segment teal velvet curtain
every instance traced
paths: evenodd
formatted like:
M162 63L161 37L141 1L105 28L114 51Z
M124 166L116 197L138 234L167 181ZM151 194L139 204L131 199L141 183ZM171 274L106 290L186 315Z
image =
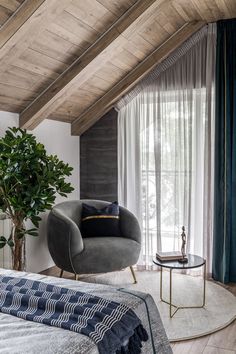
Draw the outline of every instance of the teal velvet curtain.
M224 283L231 282L236 282L236 19L220 21L217 24L217 41L216 64L216 115L215 138L215 181L214 204L214 227L213 250L213 278Z

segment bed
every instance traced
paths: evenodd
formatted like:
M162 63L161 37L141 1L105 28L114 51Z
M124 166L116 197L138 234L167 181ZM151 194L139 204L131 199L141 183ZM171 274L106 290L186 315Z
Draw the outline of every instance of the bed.
M70 354L74 353L85 354L98 354L98 350L95 344L87 337L77 333L62 329L24 320L7 314L0 313L0 354L24 354L28 353L33 354L39 353L52 354ZM148 333L149 337L148 341L143 343L142 353L149 354L155 353L162 354L168 354L172 352L162 324L158 310L151 296L140 292L136 292L104 285L94 284L52 277L37 274L22 272L15 272L10 270L0 269L0 274L6 276L21 277L39 281L79 291L87 292L95 295L101 297L115 301L124 303L134 310L134 311L141 320Z

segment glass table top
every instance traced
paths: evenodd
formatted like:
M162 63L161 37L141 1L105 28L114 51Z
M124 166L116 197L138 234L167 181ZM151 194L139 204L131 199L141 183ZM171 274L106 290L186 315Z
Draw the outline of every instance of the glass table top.
M159 266L167 268L178 269L190 269L199 267L204 265L206 261L202 257L195 255L189 254L187 255L188 261L188 263L181 263L177 261L161 261L155 258L153 258L153 263Z

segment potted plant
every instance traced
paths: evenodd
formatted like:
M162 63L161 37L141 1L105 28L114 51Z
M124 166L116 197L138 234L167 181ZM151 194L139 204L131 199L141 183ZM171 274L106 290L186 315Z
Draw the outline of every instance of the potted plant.
M4 213L6 217L10 218L12 223L12 231L8 238L0 234L0 249L7 245L11 248L12 254L12 265L14 270L23 270L25 263L25 235L38 236L38 231L39 223L41 219L40 214L53 206L57 193L65 197L74 189L71 184L66 182L66 177L70 176L73 168L58 159L58 156L47 155L44 145L36 141L35 136L19 128L14 127L7 130L4 137L0 139L0 212ZM35 227L26 229L26 220L30 220Z

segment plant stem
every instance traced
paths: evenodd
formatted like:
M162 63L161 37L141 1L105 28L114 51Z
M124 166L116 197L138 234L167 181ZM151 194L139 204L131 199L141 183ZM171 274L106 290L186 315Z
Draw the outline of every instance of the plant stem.
M20 235L20 234L24 228L24 222L21 218L20 215L15 215L13 222L14 223L13 234L12 234L14 242L13 257L13 269L19 271L23 270L24 266L24 248L25 236Z

